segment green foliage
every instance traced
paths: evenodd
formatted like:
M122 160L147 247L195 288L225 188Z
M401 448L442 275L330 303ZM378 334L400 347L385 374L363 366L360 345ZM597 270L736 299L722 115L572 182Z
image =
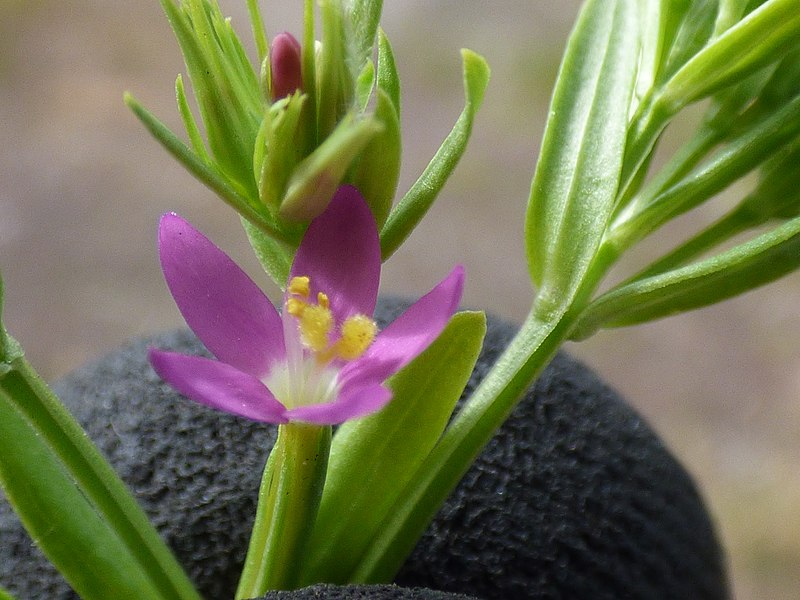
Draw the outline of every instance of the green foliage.
M470 376L481 348L486 326L484 314L463 312L455 315L439 337L428 349L388 382L394 398L382 411L368 417L343 424L334 437L331 453L329 471L317 520L311 538L300 584L308 584L320 581L345 582L353 580L353 574L370 543L382 531L384 520L392 518L393 506L405 504L404 490L439 439ZM392 558L397 569L405 557L395 553Z
M85 599L137 598L200 600L197 594L175 559L126 488L75 420L26 361L20 347L8 334L0 321L0 476L0 483L6 496L36 544L59 570L74 589ZM0 309L2 305L2 287L0 283Z
M197 178L208 186L243 217L248 237L267 272L280 286L285 282L278 278L291 261L307 223L323 211L339 184L351 183L361 190L380 225L392 220L384 235L384 254L387 258L413 229L437 196L464 151L488 78L488 68L479 56L464 51L467 105L455 128L419 180L394 211L390 211L398 185L401 154L400 115L400 84L389 40L379 26L382 4L381 0L304 0L305 22L301 47L303 89L288 99L271 98L270 48L257 0L246 0L258 57L257 69L250 63L229 20L223 17L216 0L160 0L181 48L203 127L194 117L181 76L176 82L176 99L186 134L188 145L128 94L125 101L158 141ZM316 40L315 3L319 11L320 41ZM377 69L373 61L377 46Z
M631 3L590 1L585 5L569 43L560 71L529 201L526 225L528 260L532 278L539 288L537 308L546 314L573 300L601 240L614 205L625 148L627 113L633 95L639 28Z

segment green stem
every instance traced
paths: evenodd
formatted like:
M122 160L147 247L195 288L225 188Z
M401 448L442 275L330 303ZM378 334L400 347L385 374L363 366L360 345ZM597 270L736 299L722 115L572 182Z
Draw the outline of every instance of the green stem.
M265 468L259 493L259 502L249 548L236 596L237 599L258 597L270 590L291 589L295 586L307 540L315 520L325 479L331 438L331 428L295 423L280 426L278 438Z
M536 319L533 312L496 364L458 414L428 458L403 492L350 578L351 582L378 582L391 580L447 497L484 447L514 408L535 379L552 358L568 334L572 317L562 313L559 317L546 321Z

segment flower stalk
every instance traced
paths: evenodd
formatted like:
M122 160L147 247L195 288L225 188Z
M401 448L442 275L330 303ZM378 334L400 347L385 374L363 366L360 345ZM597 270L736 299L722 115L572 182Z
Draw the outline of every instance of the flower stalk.
M258 498L258 506L247 555L236 595L237 600L257 597L269 590L283 590L296 588L298 573L304 561L308 537L315 521L326 476L331 438L331 428L299 423L280 425L277 440L265 467Z

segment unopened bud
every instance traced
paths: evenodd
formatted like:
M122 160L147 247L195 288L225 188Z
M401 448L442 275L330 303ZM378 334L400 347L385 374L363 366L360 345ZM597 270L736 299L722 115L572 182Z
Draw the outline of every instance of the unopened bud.
M273 101L289 96L298 90L302 90L302 57L300 44L294 36L286 31L275 36L272 42L270 53L271 87L271 94Z

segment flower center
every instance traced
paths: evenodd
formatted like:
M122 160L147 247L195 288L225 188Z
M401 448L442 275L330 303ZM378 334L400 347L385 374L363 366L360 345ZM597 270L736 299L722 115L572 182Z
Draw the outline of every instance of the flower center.
M338 327L338 331L334 333L336 327L335 316L331 310L328 296L321 291L313 302L310 298L310 278L306 276L299 276L291 279L288 288L288 296L285 307L286 311L297 320L301 342L308 350L312 351L319 362L326 364L335 359L351 361L361 357L375 339L378 331L377 325L369 316L358 314L348 317Z
M296 322L296 331L286 332L286 361L273 366L265 382L276 398L288 408L335 401L338 391L338 376L341 363L354 360L362 356L376 338L378 326L369 316L358 314L348 317L339 324L331 308L328 296L321 291L312 300L310 277L301 276L290 279L284 310L284 326L294 327Z

